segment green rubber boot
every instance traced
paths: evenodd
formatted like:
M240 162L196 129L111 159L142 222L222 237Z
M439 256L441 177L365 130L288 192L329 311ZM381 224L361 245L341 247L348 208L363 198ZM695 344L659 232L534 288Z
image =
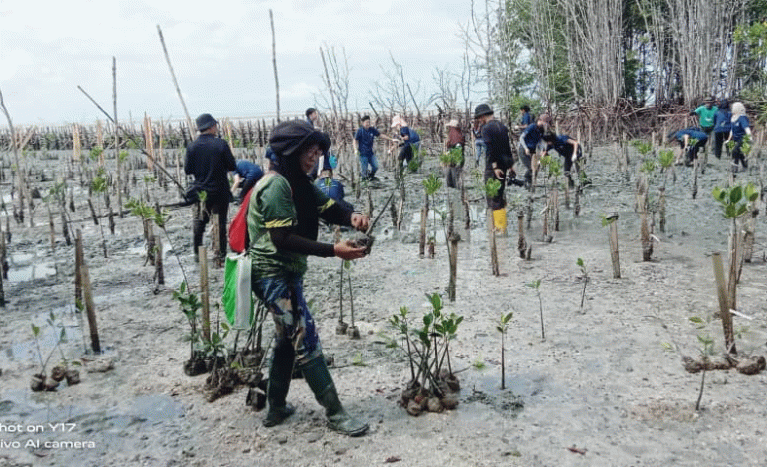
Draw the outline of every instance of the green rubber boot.
M319 403L325 408L329 427L336 431L349 436L362 436L369 428L368 424L352 417L344 410L329 372L324 356L320 355L305 363L300 367L306 381Z
M280 345L275 347L269 373L267 392L268 410L266 417L263 421L264 427L272 427L282 423L287 418L295 412L295 408L291 405L286 403L286 398L289 390L293 368L294 356L294 350L288 342L287 345Z

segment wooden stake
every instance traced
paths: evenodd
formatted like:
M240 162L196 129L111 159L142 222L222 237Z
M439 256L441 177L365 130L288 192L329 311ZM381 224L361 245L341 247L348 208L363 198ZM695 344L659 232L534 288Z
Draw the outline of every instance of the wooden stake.
M453 232L449 237L448 241L449 249L449 260L450 274L448 288L448 295L449 301L454 302L456 295L456 286L457 264L457 254L458 244L460 237L457 233Z
M202 320L203 332L203 340L209 342L211 337L210 334L210 313L209 294L208 271L208 260L206 247L201 245L199 249L200 280L201 290Z
M97 354L101 352L95 312L95 308L88 269L83 259L81 266L82 284L83 293L85 300L85 305L90 333L91 339L91 345L93 352Z
M728 302L727 290L727 286L725 282L722 259L719 252L712 253L712 260L717 290L717 294L719 305L719 314L722 321L725 340L725 346L727 350L735 355L736 351L734 341L734 335L732 325L732 317L729 311L731 308Z
M48 212L49 216L50 238L51 246L52 250L55 249L55 226L52 212L49 207Z
M610 226L610 230L609 237L611 249L611 255L613 270L613 277L617 279L621 278L619 254L617 222L619 217L617 213L616 213L607 219L614 219Z
M77 228L75 238L75 281L74 285L75 289L75 302L81 304L83 303L82 282L82 266L84 259L83 247L81 230Z
M155 260L157 283L159 285L164 285L165 283L164 279L163 256L163 252L162 239L160 235L154 236L155 240L155 248L156 248L154 256Z
M488 207L487 210L487 225L489 236L492 274L495 276L500 276L499 265L497 248L496 241L496 234L492 209Z

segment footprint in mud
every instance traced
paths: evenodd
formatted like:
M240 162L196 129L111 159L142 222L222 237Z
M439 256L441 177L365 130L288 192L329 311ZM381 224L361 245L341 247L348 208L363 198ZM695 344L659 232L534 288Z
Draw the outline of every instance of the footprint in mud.
M524 407L524 402L521 396L517 396L510 392L502 392L497 395L492 395L475 389L471 395L467 396L463 401L467 403L472 402L478 402L489 406L497 411L513 418L517 417Z

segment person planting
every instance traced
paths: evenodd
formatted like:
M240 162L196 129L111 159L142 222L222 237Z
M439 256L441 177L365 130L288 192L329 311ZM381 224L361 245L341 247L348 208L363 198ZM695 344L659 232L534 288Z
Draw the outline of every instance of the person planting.
M570 187L574 186L571 170L573 165L578 159L582 158L582 151L581 146L578 141L567 135L557 135L551 132L548 132L544 134L542 139L547 143L546 152L554 149L564 160L564 173L567 178Z
M244 159L239 159L236 164L236 168L234 174L234 180L231 189L233 195L236 193L238 188L240 189L237 199L240 204L248 192L263 175L263 170L254 163Z
M687 166L691 166L700 149L704 147L708 138L705 132L702 131L698 128L694 127L672 132L668 135L668 140L676 140L680 146L680 152L677 158L677 164L681 164L682 157L685 156L685 163ZM694 144L690 144L692 139L696 140Z
M743 149L745 135L751 136L751 131L748 117L746 116L745 107L741 102L735 102L732 106L732 114L730 119L731 125L731 130L727 142L731 140L736 143L732 151L732 169L733 173L738 171L739 162L745 170L748 166Z
M488 207L493 210L495 229L504 231L506 227L506 214L505 210L506 204L504 193L506 174L513 164L511 152L508 128L499 121L495 119L493 110L488 104L481 104L476 107L474 117L479 123L481 130L481 136L487 147L486 162L484 176L485 185L489 179L495 179L500 181L500 187L495 195L487 198Z
M347 435L356 436L364 434L368 428L367 424L348 415L341 404L323 355L316 326L303 295L303 278L307 268L307 256L338 257L348 260L363 258L366 249L346 240L333 244L317 242L319 216L330 223L351 226L360 231L366 231L370 223L367 217L335 202L314 185L307 174L312 170L321 154L329 148L330 142L327 134L317 131L305 121L292 121L283 123L274 128L269 142L277 160L275 171L270 171L257 183L249 200L248 227L251 244L249 251L253 266L252 275L252 289L272 313L275 324L275 343L267 390L268 412L262 424L270 427L281 423L294 412L294 408L285 402L294 368L301 371L319 403L325 407L330 428Z
M532 177L533 173L532 166L532 157L535 153L539 144L541 143L543 136L549 129L551 124L551 117L545 113L540 115L536 123L528 125L522 132L519 139L519 152L520 158L527 169L525 175L525 182L529 188L532 183Z
M190 192L194 202L193 239L195 260L198 260L199 248L203 242L203 235L211 213L216 213L218 217L219 249L219 260L223 261L227 251L227 228L228 206L232 199L227 172L235 171L237 167L232 153L226 141L217 137L218 129L218 122L209 114L205 113L196 118L196 123L200 136L186 149L185 168L185 173L194 176L194 181ZM206 191L206 196L204 204L197 199L200 191Z

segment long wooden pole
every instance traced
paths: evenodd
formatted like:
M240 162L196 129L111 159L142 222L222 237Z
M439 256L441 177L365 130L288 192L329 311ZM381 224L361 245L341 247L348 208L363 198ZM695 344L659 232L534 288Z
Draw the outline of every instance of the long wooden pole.
M159 36L162 46L165 58L169 68L175 88L182 105L187 121L188 126L190 133L190 137L194 137L192 133L195 127L193 126L192 121L181 92L177 80L166 46L160 25L158 23L157 28Z
M4 103L2 92L0 89L0 108L5 115L9 126L11 137L11 147L13 152L16 169L17 180L19 196L19 203L18 207L19 211L20 219L23 219L24 207L24 196L23 198L24 190L23 175L19 161L19 150L17 142L16 135L11 116Z
M96 317L95 312L95 308L89 274L87 266L83 260L81 267L81 274L82 288L85 301L85 306L91 339L91 345L93 352L97 354L101 352ZM78 229L78 238L81 241L80 231Z
M276 108L277 122L280 123L280 108L279 87L278 74L276 58L276 38L273 17L273 13L271 9L269 9L269 13L272 36L272 42L273 64L275 81L276 101Z
M80 229L77 229L75 236L75 273L74 284L75 302L82 304L83 299L82 288L82 275L83 251L82 234Z
M122 186L121 182L122 178L122 163L119 156L120 145L119 142L118 121L117 108L117 98L116 75L116 58L113 56L113 65L112 69L113 79L113 115L115 131L114 140L115 156L117 167L117 192L119 209L118 209L120 218L123 218L123 209Z
M206 247L201 245L199 249L200 279L201 290L203 337L204 341L210 342L210 313L209 294L208 271L208 266L207 251Z

